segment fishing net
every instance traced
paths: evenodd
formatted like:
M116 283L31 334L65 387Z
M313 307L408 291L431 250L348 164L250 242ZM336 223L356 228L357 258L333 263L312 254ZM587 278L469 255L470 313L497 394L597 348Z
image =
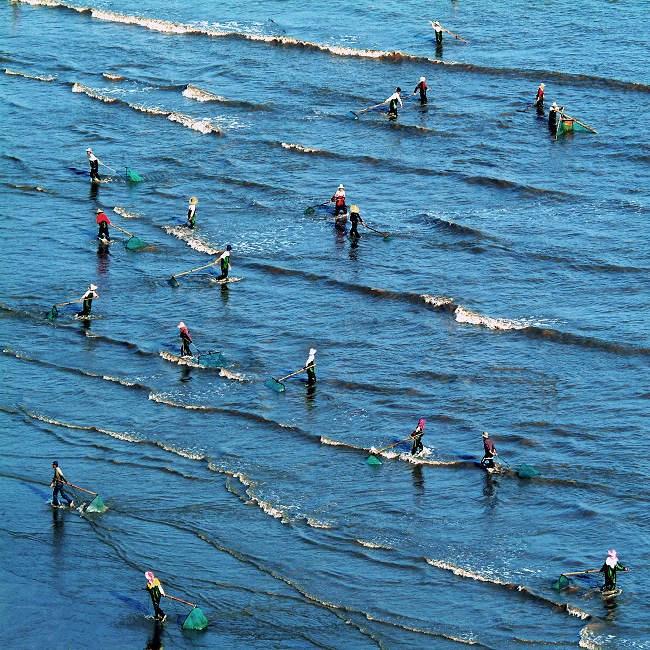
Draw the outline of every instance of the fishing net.
M185 619L182 625L182 629L187 630L204 630L208 625L208 620L200 608L194 607Z
M526 464L522 464L517 470L517 475L521 478L528 479L533 478L539 475L540 473L536 468L530 465Z
M223 357L221 352L217 351L209 351L204 353L200 353L198 357L198 362L203 366L213 368L221 367L223 364Z
M58 310L55 304L49 311L46 315L47 320L51 322L55 320L58 316Z
M568 587L570 583L570 579L567 577L563 575L561 575L558 579L552 586L554 590L560 591Z
M126 177L127 181L136 183L144 181L143 180L143 178L136 172L132 170L127 167L126 170Z
M305 209L304 212L305 215L311 215L315 214L315 208L310 206Z
M382 463L376 456L372 455L370 456L369 456L367 460L367 464L375 466L380 465L382 465Z
M279 393L284 392L286 387L280 382L274 378L270 378L265 381L265 386Z
M103 513L108 509L100 495L97 495L88 505L85 510L86 512L97 513Z
M141 239L135 236L133 236L127 241L125 245L128 250L136 251L146 247L148 244Z

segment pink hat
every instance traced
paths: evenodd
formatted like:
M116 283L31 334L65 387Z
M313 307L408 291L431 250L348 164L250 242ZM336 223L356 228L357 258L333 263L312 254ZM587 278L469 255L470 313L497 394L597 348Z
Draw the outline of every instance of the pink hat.
M418 425L417 426L422 430L424 430L426 424L426 420L424 418L420 418L418 421Z
M606 564L611 567L615 567L618 562L618 558L617 553L615 549L609 549L608 552L608 556L606 560Z
M155 576L153 572L152 571L148 571L144 574L148 582L151 583L155 580Z

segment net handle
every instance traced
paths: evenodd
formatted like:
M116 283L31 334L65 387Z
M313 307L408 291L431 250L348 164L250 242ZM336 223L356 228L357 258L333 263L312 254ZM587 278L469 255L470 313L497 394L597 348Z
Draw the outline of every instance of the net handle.
M195 608L198 606L195 604L180 598L167 594L165 594L165 597L175 601L180 602L187 605L193 607L191 608Z

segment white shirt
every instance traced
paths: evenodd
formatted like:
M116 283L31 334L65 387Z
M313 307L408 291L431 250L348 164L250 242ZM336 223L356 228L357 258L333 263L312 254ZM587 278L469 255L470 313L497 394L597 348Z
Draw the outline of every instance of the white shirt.
M98 160L96 156L91 152L87 152L87 154L89 161L93 162Z
M401 108L403 105L400 94L396 92L386 99L384 103L388 104L394 99L398 100Z
M307 367L311 365L315 362L315 358L316 354L314 351L314 353L310 353L305 363L305 367Z
M231 254L231 252L227 250L220 255L220 256L217 261L221 261L223 259L229 258Z

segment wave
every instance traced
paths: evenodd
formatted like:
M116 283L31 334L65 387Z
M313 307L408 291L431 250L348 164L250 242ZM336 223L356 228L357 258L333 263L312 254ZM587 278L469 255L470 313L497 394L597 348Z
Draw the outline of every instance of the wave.
M125 77L121 75L113 73L105 72L103 72L102 75L105 79L112 81L121 81L125 79Z
M109 104L116 104L127 107L133 110L147 114L165 117L170 121L174 122L203 134L208 134L223 135L223 131L208 118L194 118L179 112L169 111L156 107L139 104L133 104L120 98L111 96L104 94L97 90L74 81L72 88L72 93L83 93L89 97L103 102Z
M215 256L221 254L224 250L219 250L213 247L207 242L199 237L190 229L185 226L177 225L165 225L161 227L165 232L185 242L196 251Z
M526 586L509 582L495 577L483 575L477 571L466 569L444 561L435 559L425 558L425 561L430 565L442 570L448 571L458 576L498 586L521 593L532 599L549 605L564 611L583 620L591 619L592 615L585 611L568 603L560 603L541 594L536 593Z
M316 154L333 157L336 155L327 151L305 146L300 144L280 142L280 146L285 149L290 150L297 151L303 153Z
M264 104L259 104L252 102L227 98L213 93L192 84L187 84L182 91L182 95L187 98L200 102L214 102L223 104L228 106L245 108L250 110L265 111L272 111L272 108Z
M360 539L355 539L354 541L362 546L367 548L374 549L393 550L391 546L381 544Z
M425 447L423 456L412 456L411 454L400 451L387 450L381 451L375 447L365 447L320 435L320 440L321 444L337 447L342 447L350 450L362 452L367 455L380 456L384 458L394 460L396 459L416 465L439 466L463 466L467 465L467 461L431 459L427 457L432 451Z
M62 366L56 363L34 358L10 348L3 348L2 353L8 356L12 356L16 359L44 367L55 369L64 372L69 373L119 384L125 387L146 391L151 391L151 388L141 383L132 381L119 377L97 373L75 367Z
M7 181L6 186L23 192L33 192L42 193L55 194L55 192L42 187L37 185L31 185L15 184Z
M126 14L90 7L80 7L55 0L15 0L24 4L69 10L79 13L89 14L93 19L138 26L154 31L170 34L202 36L216 38L226 38L264 43L272 46L315 51L339 57L371 59L398 64L405 62L442 66L450 70L531 80L536 82L541 78L560 83L592 87L596 86L628 91L650 93L650 85L636 82L603 77L595 75L579 74L539 69L504 68L437 59L428 56L413 54L397 50L390 51L324 44L281 35L269 35L210 28L195 24L180 23L167 20Z
M328 522L323 522L309 516L300 514L291 514L291 508L282 504L275 504L263 498L256 493L255 488L258 484L242 472L229 470L218 466L213 463L208 463L210 470L224 474L230 479L234 479L244 487L244 495L232 488L229 482L227 485L228 490L237 496L246 503L255 505L268 515L279 520L282 524L287 524L300 521L313 528L328 529L333 528L332 524Z
M116 205L113 209L115 213L126 219L132 219L139 218L141 215L137 213L127 211L126 209Z
M274 266L259 262L248 261L245 265L279 275L295 276L314 281L319 281L327 285L373 297L425 305L433 310L452 314L457 322L486 328L492 330L519 332L531 337L544 339L564 344L596 349L622 355L631 356L637 355L646 356L650 355L650 348L634 346L630 344L611 342L582 335L574 334L551 328L545 326L541 319L511 319L491 317L469 309L456 303L452 297L390 290L359 285L301 270Z
M454 312L454 317L457 322L481 326L494 330L518 330L525 329L529 324L523 320L516 320L500 318L493 318L465 308L461 306L457 306Z
M4 74L11 76L18 76L29 79L47 82L55 81L57 78L56 76L48 75L35 75L27 73L20 71L12 70L4 67Z

